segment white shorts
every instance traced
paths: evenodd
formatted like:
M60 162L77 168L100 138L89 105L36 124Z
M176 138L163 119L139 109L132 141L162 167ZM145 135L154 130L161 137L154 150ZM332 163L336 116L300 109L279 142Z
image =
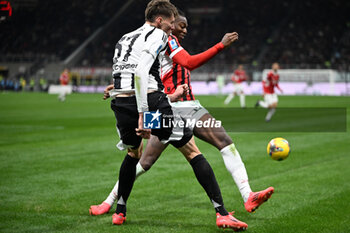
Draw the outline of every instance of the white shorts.
M181 118L192 120L190 119L194 119L197 121L205 114L209 112L202 106L198 100L194 100L192 101L184 101L172 102L171 105L176 108L176 113L180 115ZM194 129L190 127L191 131L192 130Z
M233 84L234 90L234 92L239 95L239 94L243 93L243 87L241 83L235 83Z
M264 100L266 104L267 102L268 106L269 106L273 104L278 103L278 98L276 93L272 93L274 94L265 94L264 96Z

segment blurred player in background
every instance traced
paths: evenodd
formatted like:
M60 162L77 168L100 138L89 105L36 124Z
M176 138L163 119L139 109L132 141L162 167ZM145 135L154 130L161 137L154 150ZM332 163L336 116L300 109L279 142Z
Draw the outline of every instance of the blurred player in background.
M268 72L269 73L265 76L264 76L262 81L263 89L264 101L258 100L255 106L256 107L261 106L259 107L267 108L269 109L267 114L264 121L268 122L270 121L276 110L278 102L278 98L276 93L275 92L275 86L282 94L283 92L281 88L280 88L278 84L279 80L279 76L278 71L280 68L278 63L273 63L272 66L272 70Z
M200 66L212 58L224 48L228 46L239 37L237 33L228 33L223 37L222 41L218 43L211 48L199 54L191 56L180 44L177 39L182 40L186 36L188 24L183 12L179 11L179 15L176 19L175 24L175 29L168 39L168 47L166 51L166 56L163 63L162 81L165 87L164 92L169 95L173 94L178 86L182 84L187 84L189 88L188 94L179 101L171 104L182 111L179 115L193 118L194 119L204 121L210 118L214 119L205 108L202 107L198 100L195 100L190 82L190 71ZM274 189L271 187L260 192L252 192L248 180L247 174L239 153L231 139L225 131L224 127L216 128L206 128L205 130L194 127L193 132L195 136L213 145L220 151L227 169L232 176L241 194L247 211L252 212L271 196ZM94 215L98 215L107 213L117 198L118 192L118 181L112 191L104 202L100 205L94 205L90 207L90 213ZM104 91L107 93L111 86ZM230 39L234 35L234 40Z
M225 85L225 76L222 74L218 74L216 77L216 81L218 89L218 94L220 95L224 94L222 92Z
M70 74L68 69L64 69L64 70L61 74L59 80L62 87L59 92L59 94L58 99L63 102L64 101L65 101L67 93L66 87L69 83L70 78Z
M247 80L248 78L245 71L243 67L243 65L239 65L237 69L234 72L231 78L232 82L233 80L234 89L233 93L230 93L224 102L226 105L229 104L232 99L237 95L240 97L240 102L241 108L245 108L246 107L245 102L245 97L243 89L242 82Z

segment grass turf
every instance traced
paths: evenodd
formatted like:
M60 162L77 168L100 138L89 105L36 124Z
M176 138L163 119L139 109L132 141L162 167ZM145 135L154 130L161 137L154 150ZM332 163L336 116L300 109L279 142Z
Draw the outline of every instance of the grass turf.
M67 101L63 103L57 100L57 96L40 93L10 93L2 92L0 99L0 232L223 232L215 226L215 214L209 199L196 180L191 168L183 157L174 149L169 147L150 171L137 180L128 202L128 218L126 224L114 227L111 223L112 212L103 216L88 216L89 205L102 202L115 184L120 164L126 154L117 150L114 146L118 140L113 113L109 108L109 102L101 100L101 95L93 94L74 94L67 97ZM218 152L215 148L196 139L197 144L212 166L221 189L226 208L230 211L235 209L237 218L248 223L248 232L348 232L350 228L349 216L350 168L349 143L349 118L347 118L347 132L329 133L295 133L289 132L261 133L230 133L245 163L253 190L259 190L271 186L275 186L275 194L253 214L247 213L244 208L241 197ZM280 96L280 107L346 107L348 115L350 108L350 97L290 96ZM287 138L292 146L292 152L289 158L282 162L273 161L266 155L266 145L270 139L279 136ZM238 107L237 98L228 106L223 105L225 97L203 96L199 98L204 106L218 107ZM247 96L247 106L253 106L258 96Z

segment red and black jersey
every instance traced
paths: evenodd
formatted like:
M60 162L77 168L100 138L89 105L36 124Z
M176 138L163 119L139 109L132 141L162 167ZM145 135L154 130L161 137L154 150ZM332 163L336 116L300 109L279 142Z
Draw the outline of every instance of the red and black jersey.
M171 73L169 73L165 76L162 77L166 77L162 80L164 87L164 92L167 94L173 94L176 89L177 85L187 84L189 88L189 92L185 97L181 99L183 101L194 100L195 98L192 91L192 87L190 83L190 71L186 68L178 64L174 63L174 65L171 71Z
M195 100L190 83L190 71L200 66L217 54L220 51L225 47L221 42L215 45L211 48L199 54L191 56L180 44L175 36L171 35L168 38L168 47L166 51L166 55L162 63L162 81L164 86L165 86L164 90L166 94L170 94L174 93L177 86L183 84L187 84L189 87L189 94L181 100L183 101Z
M195 99L192 91L192 87L190 83L190 71L186 68L178 64L173 61L174 56L180 52L180 51L184 50L179 43L176 37L171 34L168 38L168 46L167 46L165 59L163 59L162 68L162 80L164 87L164 91L166 94L170 94L174 93L178 85L187 84L189 88L189 93L185 97L181 99L182 101L193 100Z
M276 71L276 74L274 71L270 71L265 77L264 76L262 82L263 86L263 90L265 94L271 94L275 93L274 88L275 87L279 88L278 84L279 80L279 75Z
M247 80L247 76L245 71L243 70L236 69L234 72L234 73L231 78L231 80L235 83L240 83Z
M60 80L60 84L63 85L68 85L69 81L69 75L68 71L65 70L65 71L61 73L59 80Z

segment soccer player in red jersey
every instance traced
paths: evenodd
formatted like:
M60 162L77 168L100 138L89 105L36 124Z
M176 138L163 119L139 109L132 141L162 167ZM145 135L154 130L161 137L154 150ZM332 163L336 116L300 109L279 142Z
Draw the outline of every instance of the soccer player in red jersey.
M234 89L233 93L230 93L224 102L226 105L229 104L232 99L237 95L241 96L240 97L240 104L242 108L245 108L246 107L245 102L245 97L242 85L242 82L247 80L248 76L246 74L245 70L243 69L243 65L239 65L237 69L234 72L231 78L234 84Z
M201 106L198 100L195 100L190 82L190 71L200 66L209 60L234 41L238 39L238 33L228 33L223 37L222 41L218 43L209 49L199 54L191 56L179 43L178 39L182 40L187 33L187 19L180 10L180 16L176 18L175 25L175 29L168 39L168 47L166 51L166 56L162 64L162 81L164 85L164 91L169 95L173 94L177 87L183 84L187 84L189 88L188 94L181 99L183 100L171 104L182 111L180 115L188 118L204 121L210 119L215 120L206 109ZM252 212L271 196L274 191L273 186L259 192L252 192L248 180L246 170L239 153L231 139L228 135L223 127L217 128L197 128L195 125L192 129L195 136L213 145L221 152L226 168L231 174L242 196L246 210ZM95 205L90 207L90 214L95 215L106 214L117 198L118 188L118 181L107 199L100 205ZM105 93L105 98L109 96L107 87ZM144 172L136 171L138 176Z
M61 74L59 80L60 80L60 84L63 85L68 85L69 81L69 73L68 69L65 69Z
M269 109L267 114L264 121L268 122L270 121L276 110L278 103L278 98L276 93L275 92L275 86L282 94L283 92L281 88L280 88L278 84L279 80L279 76L278 71L280 68L278 63L273 63L272 66L272 70L268 72L269 73L265 76L264 76L262 81L263 89L264 101L258 100L255 106L257 107L260 106L264 108L268 108Z
M228 39L232 36L239 38L237 33L227 33L220 42L202 53L191 56L180 44L177 38L181 41L186 36L188 23L186 18L183 12L179 11L179 15L175 22L175 29L169 37L168 42L168 47L166 51L167 57L163 60L162 81L165 87L164 91L168 94L174 93L177 86L184 83L188 84L189 88L188 95L182 100L171 104L182 110L181 117L205 121L210 119L215 120L204 107L202 107L198 100L195 100L190 82L190 71L205 63L226 47L233 43ZM252 192L249 184L246 170L239 153L231 139L223 127L218 128L210 127L206 129L194 127L193 134L198 138L209 143L217 148L221 153L226 167L232 176L241 194L247 211L252 212L271 196L274 190L272 186L260 192Z
M61 74L59 79L60 83L60 84L62 87L59 94L58 99L63 102L64 101L65 101L67 93L67 89L64 87L62 86L67 86L69 83L69 78L70 76L69 71L68 69L64 69L64 70Z

